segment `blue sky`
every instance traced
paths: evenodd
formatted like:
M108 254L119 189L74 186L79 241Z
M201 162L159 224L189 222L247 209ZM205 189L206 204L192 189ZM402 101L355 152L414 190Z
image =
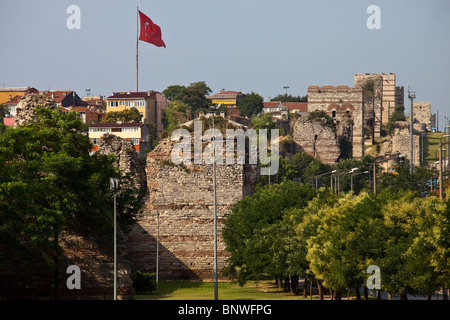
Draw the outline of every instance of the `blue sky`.
M136 20L136 6L160 26L167 48L161 48L139 41L139 90L161 90L172 84L188 85L192 82L205 81L215 93L222 89L258 93L267 99L285 91L283 86L289 86L288 93L295 95L305 95L309 85L353 85L354 73L396 73L398 85L409 85L416 93L416 101L431 101L433 113L438 109L442 127L444 115L450 116L450 102L448 96L450 84L450 0L402 0L380 1L350 0L304 0L155 0L151 1L99 0L45 0L39 1L17 0L0 2L0 85L8 87L29 85L41 90L76 90L82 97L88 87L93 95L108 95L113 91L135 90ZM378 5L381 10L381 30L369 30L365 24L370 15L365 11L369 5ZM70 5L78 5L81 10L81 30L67 29L66 22L70 15L65 12Z

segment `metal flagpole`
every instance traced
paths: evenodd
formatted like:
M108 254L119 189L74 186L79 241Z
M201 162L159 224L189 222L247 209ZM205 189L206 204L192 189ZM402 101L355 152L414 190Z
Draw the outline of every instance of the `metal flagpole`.
M136 46L136 92L138 92L138 52L139 34L139 10L137 6L137 29Z

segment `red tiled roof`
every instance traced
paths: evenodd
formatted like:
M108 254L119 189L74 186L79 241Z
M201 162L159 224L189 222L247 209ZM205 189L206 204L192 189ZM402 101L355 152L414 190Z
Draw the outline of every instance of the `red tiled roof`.
M67 96L69 96L73 94L72 91L45 91L47 92L42 92L42 94L47 96L48 97L52 98L53 101L55 101L55 103L61 103L62 100Z
M288 109L293 109L297 110L301 112L308 112L308 103L306 102L285 102L282 104L288 107Z
M16 96L11 99L11 100L6 102L5 104L7 105L11 104L16 105L23 97L23 95L16 95Z
M278 101L272 101L268 102L264 102L263 105L264 108L274 108L278 106L280 102Z
M75 107L71 107L73 111L82 112L89 112L87 111L94 113L103 114L102 112L95 110L91 110L91 109L87 107L73 106Z
M108 99L130 99L141 98L154 97L159 92L153 91L149 91L151 92L119 92L115 93L107 98Z
M11 126L15 124L16 123L14 119L15 118L5 118L4 117L3 122L6 126Z
M141 122L137 122L139 123L101 123L93 124L89 127L96 127L109 128L113 128L130 127L141 127L145 124Z
M229 94L242 95L244 94L242 92L232 91L223 91L225 92L221 92L216 95L225 95Z

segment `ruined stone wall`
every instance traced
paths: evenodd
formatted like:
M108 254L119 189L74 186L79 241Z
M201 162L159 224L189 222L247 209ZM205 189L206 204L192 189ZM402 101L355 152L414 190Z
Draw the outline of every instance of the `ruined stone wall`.
M140 189L146 189L146 180L145 165L141 160L139 154L130 140L123 139L115 135L107 133L97 140L98 148L98 152L107 155L112 154L116 155L116 161L114 165L120 169L123 174L130 174L134 185ZM144 196L144 192L140 196Z
M392 143L392 153L399 152L402 154L406 154L407 161L410 161L411 156L410 155L410 147L411 143L410 136L405 134L399 134L393 136ZM419 135L413 135L413 162L415 166L420 166L420 157L421 153L420 144L420 139Z
M431 131L431 103L429 102L413 102L413 110L414 122L422 123L426 125L426 129L427 131Z
M293 124L294 153L302 152L306 152L306 153L322 162L329 164L334 164L338 159L340 155L339 141L336 133L330 127L326 126L323 119L317 119L309 120L308 117L301 117Z
M381 113L382 123L385 124L389 121L390 117L394 111L396 105L404 105L404 88L401 86L396 86L396 75L393 73L380 73L382 74L374 73L359 73L355 75L355 86L359 82L369 79L378 77L382 76L382 98Z
M383 86L384 82L382 77L377 74L367 74L363 75L359 74L355 76L355 80L354 85L355 87L364 88L364 87L368 81L373 81L374 94L367 92L363 89L363 102L365 114L365 125L370 124L371 128L374 124L374 137L381 137L381 131L382 123L384 123L384 117L382 104L383 102Z
M316 86L310 86L308 89L308 111L310 112L318 110L320 111L324 111L329 115L339 120L351 118L353 121L352 135L353 155L354 158L361 158L364 154L364 136L363 131L365 120L365 111L363 107L363 92L361 88L351 88L347 86L339 86L335 87L329 86L320 87Z
M201 164L183 165L172 164L170 155L175 143L165 138L154 150L148 154L146 167L149 198L142 216L128 236L128 249L135 269L151 272L156 272L156 247L158 228L157 214L159 211L159 268L160 276L166 278L179 278L209 280L213 279L214 265L214 242L213 170L212 165ZM219 271L224 267L227 253L221 234L224 219L229 213L231 206L239 200L253 192L253 188L259 176L259 168L255 165L232 165L216 164L217 205L218 253L218 265Z
M62 300L112 300L114 292L113 234L104 237L105 241L96 241L72 234L65 233L61 235L60 243L64 251L64 256L59 261L59 289L58 297ZM25 299L50 300L55 298L54 267L48 267L44 262L34 261L30 264L16 259L0 265L0 299ZM126 238L119 233L117 251L117 269L118 299L132 299L131 265L126 248ZM80 289L68 289L66 281L72 274L67 272L67 268L72 265L80 267Z
M24 125L29 122L34 121L36 117L35 114L35 110L36 106L41 106L52 109L57 109L57 107L53 100L49 97L45 95L35 94L26 94L19 102L16 107L16 113L14 119L16 123L15 126Z

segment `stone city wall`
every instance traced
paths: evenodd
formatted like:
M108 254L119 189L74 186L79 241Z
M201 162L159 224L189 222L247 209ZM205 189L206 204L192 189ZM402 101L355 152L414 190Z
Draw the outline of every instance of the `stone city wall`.
M214 271L214 219L213 170L212 165L201 164L183 165L175 165L171 160L171 151L175 143L165 138L154 150L148 154L146 171L149 196L145 209L141 218L128 236L128 249L135 269L154 273L156 269L156 248L159 223L159 271L162 278L179 278L203 280L213 279ZM221 234L224 220L228 215L232 205L245 196L251 194L259 175L259 169L257 165L235 165L216 164L217 205L217 221L218 261L219 277L222 277L220 271L225 265L225 260L228 255Z

